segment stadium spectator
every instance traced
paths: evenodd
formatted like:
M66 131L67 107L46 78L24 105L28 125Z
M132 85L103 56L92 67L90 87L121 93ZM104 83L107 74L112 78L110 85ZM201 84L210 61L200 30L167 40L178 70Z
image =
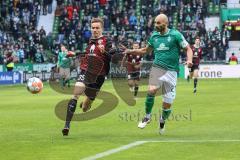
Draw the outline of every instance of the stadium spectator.
M44 53L42 48L38 47L36 52L34 56L34 62L37 63L43 63L44 61Z
M4 60L4 52L3 47L0 43L0 64L3 64Z
M8 72L13 71L14 67L14 63L17 61L13 54L14 53L10 50L6 50L5 53L4 62Z
M49 48L46 42L50 39L52 44L56 36L58 43L62 43L66 41L72 45L72 41L69 41L69 36L74 37L71 33L74 31L77 43L74 48L81 51L88 41L90 36L89 27L90 18L99 16L103 17L105 24L104 28L110 36L114 37L113 41L117 41L122 34L127 38L140 42L146 41L153 30L153 17L160 13L168 14L169 20L170 28L176 28L181 31L188 41L193 44L194 42L194 37L198 36L201 38L201 42L206 48L209 41L212 43L212 48L216 47L216 53L223 52L214 59L224 60L222 55L228 47L228 41L231 35L231 29L234 28L233 23L225 23L226 28L220 32L218 28L206 31L204 22L204 18L209 15L208 10L207 1L199 0L192 1L182 0L183 1L174 0L146 1L140 0L140 5L137 5L131 1L122 1L124 2L108 0L80 1L81 0L69 1L57 0L57 5L56 16L59 16L60 22L57 36L53 35L51 38L43 36L42 31L37 31L36 28L38 24L40 14L46 14L52 12L52 4L53 0L30 0L19 0L15 1L11 1L7 4L5 0L0 2L0 11L1 17L7 17L5 18L0 18L0 43L4 44L8 41L11 45L15 46L17 39L22 36L25 42L35 46L39 44L43 45L45 50ZM27 47L23 49L25 53L25 58L29 58ZM205 60L213 60L211 56L206 56ZM219 0L213 0L213 3L219 5ZM29 37L33 37L30 41ZM53 44L48 45L53 47Z
M233 52L232 55L229 59L229 63L230 65L234 65L238 64L238 59Z

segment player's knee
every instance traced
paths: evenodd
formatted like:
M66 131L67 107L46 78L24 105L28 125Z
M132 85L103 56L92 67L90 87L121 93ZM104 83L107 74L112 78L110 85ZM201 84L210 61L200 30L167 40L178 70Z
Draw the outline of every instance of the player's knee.
M85 88L85 84L81 82L76 82L75 85L75 87L84 88Z
M155 96L155 95L157 91L155 90L151 90L149 89L148 91L148 95Z
M128 81L128 83L129 87L133 87L134 83L132 81Z
M163 96L163 102L171 105L173 103L174 99L173 97Z
M77 101L76 99L71 99L68 104L68 111L72 112L73 113L74 113L76 109Z
M84 92L86 88L84 83L80 82L76 82L74 89L74 94L77 98L75 99L78 99L79 95L83 94L83 92Z
M149 95L153 95L153 96L157 93L158 89L157 87L153 86L149 86L148 89L148 93Z

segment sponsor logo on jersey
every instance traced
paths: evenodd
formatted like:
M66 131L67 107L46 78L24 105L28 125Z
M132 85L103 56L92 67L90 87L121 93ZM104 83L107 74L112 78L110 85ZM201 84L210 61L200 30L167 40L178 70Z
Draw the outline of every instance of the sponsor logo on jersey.
M169 47L165 47L167 46L163 43L161 43L157 49L157 50L162 51L169 50Z

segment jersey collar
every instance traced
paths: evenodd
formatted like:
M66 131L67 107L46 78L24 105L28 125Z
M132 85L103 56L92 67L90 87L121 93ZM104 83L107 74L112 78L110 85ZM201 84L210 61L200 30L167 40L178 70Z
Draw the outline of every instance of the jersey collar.
M163 34L160 34L160 32L157 33L161 36L164 36L168 34L169 34L170 30L170 28L167 28L167 32Z

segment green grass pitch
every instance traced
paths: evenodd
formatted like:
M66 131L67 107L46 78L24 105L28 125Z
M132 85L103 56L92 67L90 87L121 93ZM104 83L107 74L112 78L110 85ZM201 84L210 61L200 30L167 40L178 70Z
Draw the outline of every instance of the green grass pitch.
M239 96L240 92L240 79L208 79L206 80L199 80L198 92L196 96L192 93L193 87L193 82L188 83L184 80L179 80L177 87L177 95L173 107L173 113L166 125L166 130L165 135L158 135L158 117L161 106L161 97L156 97L155 102L152 122L143 130L137 128L138 121L142 116L144 112L144 102L145 98L139 98L135 106L129 106L119 98L118 106L114 110L107 114L98 118L88 121L73 122L71 126L70 135L64 138L61 133L64 122L55 116L55 105L60 101L64 99L68 99L72 96L55 92L46 83L43 90L40 94L34 95L29 93L24 85L10 86L0 86L0 159L5 160L79 160L100 153L139 141L156 141L146 143L121 151L106 156L98 159L115 160L129 159L134 160L144 160L148 159L155 160L163 159L168 160L239 160L240 156L239 152L240 148L240 100ZM107 92L116 93L112 86L111 80L107 80L102 89ZM93 108L102 102L97 99ZM147 86L141 86L140 91L145 90ZM82 112L78 106L77 113Z

